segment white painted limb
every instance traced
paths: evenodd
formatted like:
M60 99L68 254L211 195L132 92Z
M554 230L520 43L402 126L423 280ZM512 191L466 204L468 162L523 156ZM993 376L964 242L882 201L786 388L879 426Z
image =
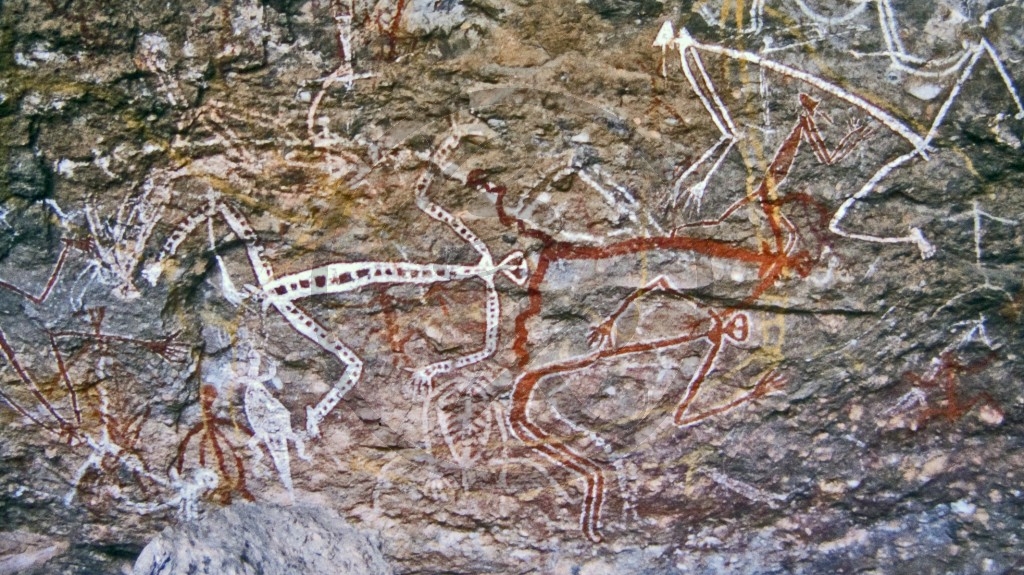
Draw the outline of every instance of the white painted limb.
M765 491L747 483L732 478L714 468L702 472L714 482L720 486L730 491L734 492L751 501L763 503L767 504L771 508L776 510L779 506L779 502L783 502L787 500L788 496L773 493Z
M307 113L307 130L312 140L316 142L321 138L315 133L316 121L316 115L319 107L328 90L337 83L342 82L346 85L346 89L351 89L354 81L359 80L372 78L376 75L372 73L354 73L350 62L343 62L340 66L324 79L321 88L313 98Z
M1014 117L1019 120L1024 119L1024 105L1018 91L1005 67L994 48L987 40L983 39L979 45L989 56L996 68L1019 112Z
M243 215L218 197L216 193L211 191L206 203L202 209L190 214L184 218L170 235L156 261L142 273L153 286L157 282L162 272L164 261L175 254L181 243L199 226L204 223L209 224L208 232L212 250L214 242L212 227L212 218L219 214L232 232L246 244L246 251L252 270L261 289L274 278L273 268L263 258L263 248L259 243L254 230ZM237 305L244 298L243 293L236 289L228 276L222 259L213 251L222 275L222 285L226 299Z
M218 198L211 196L203 211L187 217L172 234L160 256L160 261L173 254L186 236L200 224L219 214L234 234L246 244L246 251L262 297L267 305L273 305L295 330L338 358L347 367L342 376L315 407L307 407L307 433L309 437L318 437L319 426L322 421L360 378L363 364L354 352L307 314L292 304L292 300L301 296L294 294L283 296L267 289L275 279L271 266L263 258L263 251L255 232L242 214Z
M879 22L883 35L884 40L892 57L893 64L898 64L898 55L907 55L907 51L902 42L896 22L895 14L888 0L875 0L879 16Z
M239 291L234 285L227 271L226 265L221 257L216 251L216 243L213 228L213 220L208 218L207 223L208 238L211 251L214 255L220 273L222 294L227 301L236 307L242 303L246 297L244 293Z
M495 353L499 336L500 310L500 300L492 278L481 277L486 289L485 316L486 326L483 346L480 350L452 359L439 361L420 368L413 371L412 386L419 391L432 389L434 377L475 364L486 359Z
M143 274L151 285L156 285L162 272L165 260L175 255L181 243L199 226L215 215L217 211L217 201L210 197L200 210L189 214L177 225L165 242L156 260L146 268Z
M957 221L969 218L973 221L973 236L976 258L975 267L984 280L982 284L965 292L959 293L948 299L931 314L932 319L959 300L971 294L985 290L998 292L1008 301L1013 301L1013 295L1002 287L992 284L987 274L982 260L983 256L982 240L984 231L983 224L983 218L1007 225L1015 226L1020 223L1016 220L998 217L982 210L979 202L976 198L972 203L972 213L968 216L961 215L950 218L946 221ZM983 319L980 323L982 333L984 332ZM985 342L989 341L986 335Z
M840 226L840 224L854 204L874 191L880 181L890 174L893 170L918 156L916 150L898 157L884 165L858 192L843 202L830 221L829 226L830 231L844 237L874 243L888 244L909 243L917 246L923 259L930 258L935 252L935 248L924 238L923 234L919 228L912 227L908 235L901 237L888 237L844 231Z
M983 233L982 222L983 217L1003 224L1016 226L1019 223L1015 220L998 217L981 210L978 200L976 199L972 202L973 210L974 238L976 256L976 266L980 268L982 264L982 248L981 241Z
M254 230L242 214L212 193L203 209L186 217L169 238L157 262L147 276L153 282L158 277L163 260L174 254L186 236L200 225L219 215L235 235L245 243L247 254L257 285L253 290L263 301L265 306L274 306L295 330L333 355L346 366L344 373L316 405L307 407L307 437L318 437L320 424L361 377L363 362L355 353L314 319L293 304L295 300L320 294L331 294L357 290L365 285L411 283L419 285L478 278L485 283L487 296L485 340L481 350L453 359L434 363L417 370L414 382L427 387L437 375L474 364L492 355L496 349L500 316L500 304L493 277L500 272L519 285L526 282L528 270L521 252L513 252L495 267L487 246L457 217L429 200L426 193L432 181L434 167L445 173L452 172L451 156L461 139L468 136L487 136L493 133L483 123L455 124L451 133L429 158L430 164L416 182L416 200L418 207L431 217L447 225L481 255L480 262L471 266L375 262L338 263L321 266L275 279L272 268L264 259L264 251ZM225 289L226 294L236 293L227 281Z
M269 301L284 317L295 330L333 355L346 366L345 371L328 392L324 395L316 406L306 407L307 419L306 424L308 438L319 437L319 425L327 415L331 412L344 396L360 379L364 363L354 352L337 338L332 335L314 319L287 300L283 300L271 296Z
M576 173L583 182L601 195L607 205L614 210L620 216L624 216L635 223L637 219L635 209L636 201L631 192L626 188L616 183L602 170L595 166L594 171L613 189L609 190L583 169L577 169ZM612 190L624 199L626 205L620 202Z
M680 64L688 81L721 133L725 136L736 137L736 128L724 104L721 100L697 52L688 48L699 46L685 29L681 29L676 41L680 56ZM700 77L700 82L686 59L688 52Z
M960 69L971 56L971 50L965 50L945 58L929 60L910 54L907 50L902 41L896 16L889 0L875 0L878 14L879 24L887 50L877 55L889 58L891 70L896 70L916 77L936 79L948 76ZM921 69L927 66L942 68L929 70ZM859 57L865 55L854 52L855 56Z
M222 201L216 199L215 206L217 211L234 234L246 244L246 250L248 258L258 284L261 288L274 279L273 267L263 259L264 250L258 241L258 237L246 218L233 207Z
M352 63L353 56L352 41L352 22L354 7L350 5L342 5L332 2L334 17L338 40L341 46L342 56L342 61L338 67L322 81L321 88L313 98L307 113L307 131L315 146L321 140L315 132L317 110L328 90L337 83L344 83L346 90L351 90L356 80L367 79L375 76L371 73L355 73Z
M763 27L763 16L765 4L765 0L752 0L751 4L750 13L751 23L747 30L748 32L757 34L760 33Z
M154 503L140 503L133 501L126 497L115 487L108 489L111 495L137 513L144 515L150 514L165 509L177 508L178 514L187 520L195 518L199 500L207 493L215 489L219 483L219 478L215 471L204 468L198 469L193 475L193 480L182 480L178 474L177 470L172 467L169 472L170 477L169 488L175 490L175 495L167 501Z
M856 3L855 7L843 14L838 16L825 16L815 11L802 0L793 0L804 15L817 24L826 27L833 27L847 22L857 17L865 11L868 3L867 0L862 0Z
M907 141L915 148L915 153L926 157L926 140L903 122L879 107L853 94L837 85L792 67L771 60L754 53L718 46L699 43L692 38L686 30L682 28L676 40L680 52L691 47L697 50L748 62L805 83L859 108Z
M419 177L415 185L415 199L418 208L430 217L445 224L482 256L481 263L491 261L491 255L489 249L484 242L463 223L461 219L455 216L429 199L428 192L433 180L432 170L428 166ZM443 139L435 152L431 155L430 162L442 172L447 172L451 170L451 157L463 138L468 136L489 137L494 133L483 124L474 123L463 125L455 124L447 137Z
M708 183L715 173L738 139L736 127L727 109L716 90L706 70L698 52L693 48L695 44L686 29L681 29L675 42L680 56L680 63L686 78L722 135L720 139L678 178L674 186L672 201L673 206L677 203L679 194L684 181L703 164L715 156L716 151L725 143L725 147L718 155L704 179L690 187L687 192L689 198L686 202L695 201L698 209ZM690 66L687 56L693 61L693 67Z
M294 498L294 492L290 464L290 458L287 440L283 435L267 435L263 440L270 454L278 473L280 480L291 498Z
M673 187L672 203L673 207L677 204L683 182L705 162L714 155L716 151L722 144L726 144L726 148L719 153L711 168L704 179L688 188L686 204L694 201L697 212L700 211L702 199L709 181L738 140L734 137L728 136L722 136L717 143L710 148L679 177Z
M1016 89L1012 81L994 50L986 40L982 40L970 53L970 58L935 117L926 135L916 144L914 150L892 160L880 168L874 175L859 191L844 202L834 215L829 225L830 230L842 236L875 243L911 243L917 246L923 258L927 259L934 254L935 249L924 237L919 228L912 228L906 237L885 237L846 232L839 227L840 222L845 218L850 207L857 201L865 197L874 191L880 181L890 174L893 170L912 159L923 152L934 138L966 82L971 76L976 65L983 55L988 55L997 68L1018 110L1017 118L1024 118L1024 109Z

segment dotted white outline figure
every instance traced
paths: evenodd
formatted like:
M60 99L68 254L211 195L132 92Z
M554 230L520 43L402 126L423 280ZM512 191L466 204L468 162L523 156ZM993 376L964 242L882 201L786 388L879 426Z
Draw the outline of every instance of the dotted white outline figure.
M495 265L488 247L460 219L430 200L427 193L434 179L434 167L445 174L455 170L450 158L464 137L489 137L493 133L482 123L461 124L453 122L453 127L429 159L429 163L415 183L416 206L430 217L446 225L473 248L481 256L476 265L428 264L382 261L331 263L276 278L271 265L264 260L264 249L244 215L215 194L211 194L202 208L186 217L170 235L157 260L145 273L152 283L158 278L164 262L175 254L186 237L200 225L216 217L220 217L236 237L245 242L248 259L257 284L250 289L253 296L280 313L293 329L336 357L345 367L344 373L316 405L307 407L306 433L309 438L319 437L319 425L362 376L363 362L355 352L295 304L297 300L320 295L331 295L357 291L367 286L407 284L422 285L475 279L483 282L486 290L486 324L483 348L455 359L434 362L414 371L412 383L418 389L429 389L437 376L474 364L490 357L496 350L499 329L500 301L494 283L496 275L502 274L518 285L524 285L528 275L528 268L523 254L517 250Z

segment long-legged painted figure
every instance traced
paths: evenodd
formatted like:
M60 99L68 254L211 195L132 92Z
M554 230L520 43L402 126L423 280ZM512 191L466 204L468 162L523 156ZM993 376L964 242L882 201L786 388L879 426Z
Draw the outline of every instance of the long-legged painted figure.
M505 187L488 182L481 173L471 174L466 183L495 195L499 218L507 225L515 225L521 234L544 241L536 268L529 283L530 306L517 317L515 350L524 368L529 360L527 321L540 312L542 293L541 286L550 263L566 260L602 259L655 250L680 250L758 267L758 281L738 306L717 312L709 311L693 316L699 318L683 325L679 336L617 347L614 340L615 321L634 300L652 291L667 291L692 302L665 278L659 278L633 293L594 332L590 341L595 347L587 354L528 370L515 382L510 420L512 429L529 447L584 479L586 484L581 521L583 532L592 540L600 539L599 524L605 491L603 467L558 439L530 418L531 409L536 409L535 389L547 378L587 368L603 359L680 345L704 339L710 344L699 368L694 373L676 409L672 422L679 427L688 427L768 393L780 386L783 379L772 372L765 373L750 392L730 402L694 413L693 406L725 343L746 340L750 318L738 309L755 303L771 288L792 272L806 277L814 260L813 254L795 249L801 232L784 214L781 207L790 200L806 199L801 197L780 199L779 189L792 170L801 145L806 142L819 162L830 166L846 156L872 132L865 124L856 123L834 149L829 150L815 122L818 101L803 92L798 96L802 109L795 126L782 142L756 190L731 205L718 219L694 223L685 227L720 225L744 204L757 202L766 219L772 237L754 250L678 234L679 229L667 237L638 238L603 246L582 246L557 240L504 211ZM728 134L728 112L702 66L687 76L717 123ZM898 121L876 108L876 117L892 122ZM821 82L825 91L833 95L840 88ZM689 56L697 68L700 58L694 50Z
M600 513L604 497L605 482L602 467L553 436L530 419L531 400L539 384L546 378L586 368L601 359L704 339L711 343L703 361L691 380L676 410L674 423L681 427L692 425L771 391L781 383L782 379L769 372L745 396L697 414L689 412L725 341L745 339L746 319L735 311L716 315L711 313L712 325L702 332L699 328L674 338L616 346L612 337L615 318L635 298L631 296L596 332L598 347L589 354L526 371L516 382L510 419L514 432L532 448L583 478L586 484L581 520L583 531L591 540L599 540ZM914 151L884 166L879 177L868 184L867 189L900 164L918 155L927 159L928 145L962 85L981 56L987 54L999 65L997 56L987 43L978 43L959 80L927 134L922 136L891 114L836 85L802 71L764 58L756 54L698 43L682 29L674 42L680 53L681 64L688 80L724 137L734 137L727 111L709 79L699 58L698 50L752 63L805 83L858 108L912 145ZM801 143L808 142L821 163L831 164L846 155L869 132L865 127L856 125L832 153L827 149L814 123L816 100L801 94L802 112L797 124L780 147L762 182L755 192L732 205L719 219L695 224L708 225L721 223L746 202L758 201L769 221L776 245L761 252L766 258L759 273L762 280L745 301L753 302L782 277L780 266L790 266L797 262L791 255L796 231L778 208L777 188L788 175ZM546 251L552 251L552 258L610 257L614 250L602 247L592 255L585 248L557 245L549 241L530 287L542 282ZM931 248L919 230L913 229L909 236L896 241L913 241L928 256ZM654 45L665 48L672 28L666 23ZM725 253L716 254L709 245L693 250L729 259ZM850 199L833 218L833 224L841 218L847 206L862 195ZM671 289L669 285L656 284L641 289L635 295L654 289ZM706 180L690 190L692 194L702 194ZM1004 81L1015 97L1008 75L1001 72ZM705 161L715 152L713 147L699 162ZM503 191L493 186L487 186L488 191ZM522 230L524 222L516 222Z
M780 145L759 184L750 195L742 197L726 209L718 218L687 224L681 228L721 224L743 206L754 201L758 203L769 225L774 243L773 249L776 254L792 253L799 232L780 209L783 203L779 196L779 189L790 174L802 144L808 143L819 163L830 166L840 161L855 149L857 145L872 133L866 125L856 122L852 123L849 131L840 141L834 150L829 150L817 126L815 118L819 102L807 94L800 92L798 99L802 108L796 124Z
M605 358L671 347L702 339L710 344L701 364L692 377L676 409L673 421L677 427L688 427L763 395L779 386L782 379L772 373L765 375L750 392L735 400L695 414L690 412L704 382L712 371L720 351L725 343L747 340L750 320L745 313L727 310L721 314L710 310L684 325L683 334L661 340L617 346L614 337L616 320L637 299L653 291L665 291L691 301L666 278L659 277L623 300L619 307L594 330L590 342L596 346L589 354L530 370L516 380L510 417L511 426L516 435L530 447L558 464L583 477L586 485L580 524L586 536L595 541L600 540L599 528L600 514L605 491L604 475L600 465L580 454L530 420L529 411L535 388L546 378L586 368ZM796 125L780 146L761 183L751 195L740 199L724 212L720 218L691 225L719 225L747 202L758 201L771 228L774 245L763 245L759 276L763 279L744 301L753 303L782 278L788 267L796 265L801 273L807 273L792 255L795 250L798 232L781 211L778 188L788 176L802 142L808 142L820 162L831 165L847 155L868 132L865 126L855 125L832 152L828 149L813 120L818 102L806 94L800 94L800 101L803 108Z
M186 218L171 235L153 268L147 274L151 281L158 277L162 262L174 254L187 235L202 224L216 217L221 218L235 235L245 242L247 255L257 283L256 296L280 313L293 329L333 355L347 367L342 376L315 406L307 407L306 433L310 438L318 436L320 424L361 377L363 363L356 353L321 324L296 305L297 300L315 296L353 292L372 285L427 284L475 279L483 282L486 290L486 324L483 348L455 359L434 362L415 371L413 382L417 387L429 387L436 376L485 360L496 350L499 329L500 303L494 284L495 276L502 274L521 286L527 277L527 268L522 253L514 252L495 265L488 248L460 219L431 201L427 194L434 177L433 168L443 172L450 169L451 157L463 137L488 135L486 126L475 124L455 125L430 158L430 163L415 183L416 205L430 217L445 224L476 250L481 259L473 265L428 264L383 261L332 263L279 277L275 276L254 231L241 213L218 197L211 197L201 211Z
M1024 119L1024 105L1010 76L991 43L984 39L970 46L961 58L943 75L957 71L959 74L946 99L941 105L927 132L923 136L892 114L835 84L803 71L750 52L697 42L685 29L680 29L673 42L663 41L672 31L671 23L666 22L658 36L661 40L654 45L665 48L672 44L679 51L681 63L688 78L693 75L686 58L696 52L705 52L756 65L763 69L780 74L814 87L860 109L911 145L911 150L890 160L880 167L858 191L844 201L834 214L828 228L834 233L843 237L876 243L910 243L918 248L923 258L932 256L935 250L919 228L911 227L907 235L892 237L845 231L840 225L852 206L875 191L881 181L898 168L916 158L928 159L930 145L965 84L982 58L987 57L995 66L1017 110L1016 119ZM714 93L711 83L701 82L699 90L707 89ZM705 104L712 116L717 117L712 107Z
M748 337L750 320L746 313L739 312L724 316L712 310L703 309L665 278L659 277L627 298L622 305L595 329L591 339L595 346L588 354L549 364L527 371L515 380L509 417L511 428L517 437L533 449L555 463L582 477L586 484L580 518L581 528L586 537L595 542L601 541L600 520L606 490L603 466L580 453L534 422L530 416L531 403L535 392L545 379L570 373L593 366L601 360L674 347L698 341L706 341L709 345L697 369L691 377L675 410L672 422L678 427L688 427L765 395L781 387L785 380L773 370L763 375L751 390L727 402L693 413L691 409L701 387L713 371L720 353L726 344L745 341ZM653 291L665 291L690 303L697 311L681 323L680 334L672 337L617 345L613 336L615 322L628 306L638 298Z
M673 187L672 200L673 206L677 202L683 186L690 176L704 164L715 159L704 178L687 189L687 205L692 201L698 210L709 181L713 176L739 138L738 132L729 112L715 88L697 51L688 47L679 46L680 64L685 76L721 135L718 141L710 147L689 167L677 178ZM666 76L664 52L676 41L673 37L673 30L670 22L665 22L652 46L662 48L663 54L662 76Z

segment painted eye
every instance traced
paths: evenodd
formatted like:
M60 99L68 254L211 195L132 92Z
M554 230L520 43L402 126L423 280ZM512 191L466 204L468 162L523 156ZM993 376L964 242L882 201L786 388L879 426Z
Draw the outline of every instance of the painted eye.
M731 320L728 333L729 337L736 341L745 341L749 334L749 320L747 316L741 313L736 316Z

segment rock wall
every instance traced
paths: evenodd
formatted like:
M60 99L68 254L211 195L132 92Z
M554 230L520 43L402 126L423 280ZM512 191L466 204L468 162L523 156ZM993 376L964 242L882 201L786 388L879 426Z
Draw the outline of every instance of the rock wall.
M362 531L378 534L395 573L1020 572L1022 442L1022 318L1024 6L1019 2L773 0L768 2L570 0L312 0L137 2L14 0L0 5L0 515L0 572L91 573L126 570L159 531L240 502L326 508Z

